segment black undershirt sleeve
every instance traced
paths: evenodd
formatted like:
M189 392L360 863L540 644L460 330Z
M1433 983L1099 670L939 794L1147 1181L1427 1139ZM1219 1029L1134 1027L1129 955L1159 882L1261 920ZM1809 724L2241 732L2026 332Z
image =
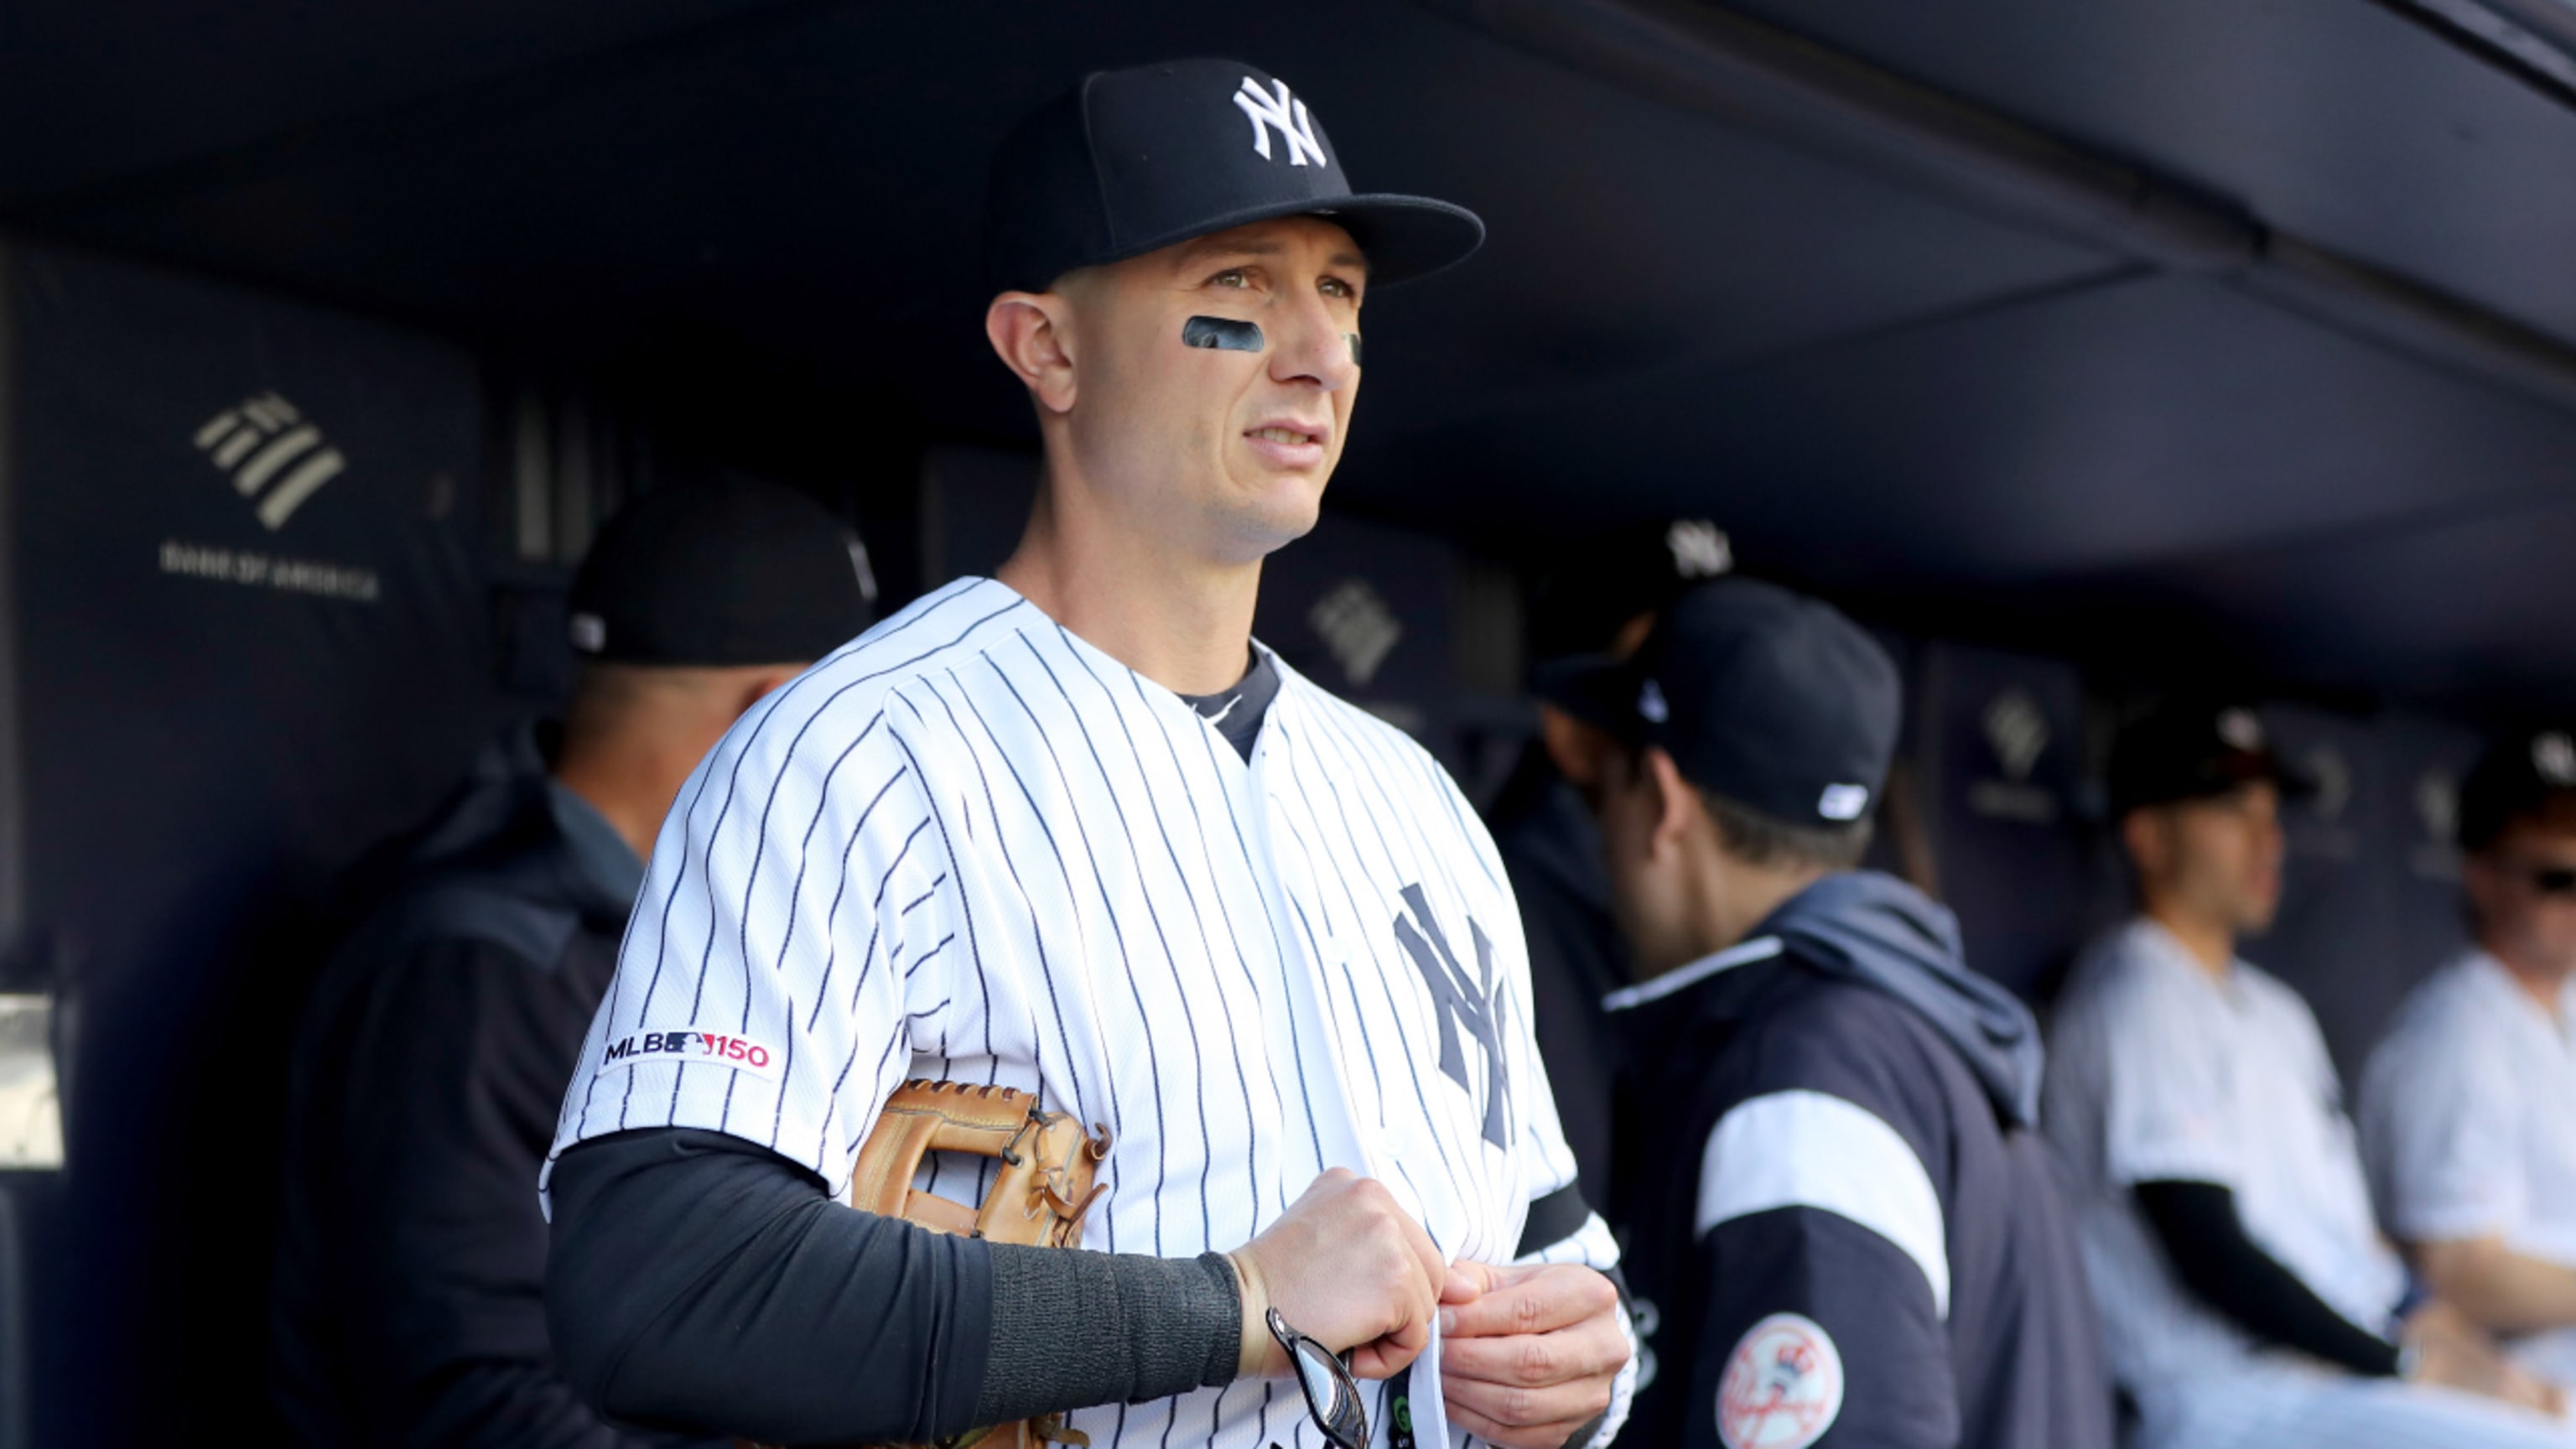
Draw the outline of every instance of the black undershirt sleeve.
M2229 1189L2209 1182L2157 1181L2137 1184L2133 1190L2145 1216L2186 1287L2254 1335L2368 1376L2387 1377L2398 1372L2398 1346L2352 1323L2246 1235Z
M946 1236L834 1203L813 1173L755 1144L723 1134L666 1127L593 1139L565 1152L549 1180L554 1206L546 1291L549 1325L565 1372L590 1400L624 1420L782 1443L923 1442L1039 1413L1166 1396L1232 1381L1240 1348L1241 1312L1233 1270L1221 1255L1171 1259L1006 1245Z

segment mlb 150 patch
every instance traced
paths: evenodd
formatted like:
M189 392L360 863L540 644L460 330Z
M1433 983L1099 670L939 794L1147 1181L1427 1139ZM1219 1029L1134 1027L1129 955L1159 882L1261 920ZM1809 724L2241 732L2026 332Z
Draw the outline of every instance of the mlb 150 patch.
M600 1073L652 1063L718 1066L776 1081L782 1064L778 1050L755 1039L722 1031L691 1027L658 1032L640 1032L610 1041L598 1069Z
M1843 1401L1845 1374L1833 1339L1813 1320L1794 1313L1778 1313L1762 1319L1744 1334L1731 1354L1720 1380L1716 1409L1721 1441L1730 1449L1806 1449L1833 1425Z

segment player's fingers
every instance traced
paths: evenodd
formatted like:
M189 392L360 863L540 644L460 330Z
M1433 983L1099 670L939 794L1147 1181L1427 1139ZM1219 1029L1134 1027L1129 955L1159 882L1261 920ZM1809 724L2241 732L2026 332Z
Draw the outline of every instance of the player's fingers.
M1546 1333L1615 1311L1617 1291L1605 1276L1587 1267L1569 1264L1546 1266L1514 1282L1499 1283L1474 1301L1442 1309L1444 1334L1461 1337Z
M1444 1395L1448 1418L1453 1429L1461 1429L1500 1449L1559 1449L1601 1412L1598 1408L1574 1417L1534 1423L1516 1423L1495 1416L1476 1403L1466 1401L1454 1390Z
M1487 1265L1470 1260L1462 1259L1448 1265L1441 1284L1440 1302L1444 1304L1464 1303L1482 1295L1491 1285L1491 1271Z
M1470 1380L1513 1387L1540 1387L1611 1378L1628 1359L1628 1346L1615 1325L1594 1321L1556 1332L1496 1337L1446 1337L1442 1343L1441 1364L1444 1379Z
M1435 1305L1444 1287L1449 1265L1447 1259L1422 1225L1408 1214L1400 1214L1406 1245L1421 1268L1422 1277L1433 1301L1426 1310Z
M1380 1380L1390 1378L1417 1360L1428 1341L1428 1333L1417 1334L1409 1344L1398 1335L1388 1335L1353 1349L1348 1362L1355 1376L1363 1379Z

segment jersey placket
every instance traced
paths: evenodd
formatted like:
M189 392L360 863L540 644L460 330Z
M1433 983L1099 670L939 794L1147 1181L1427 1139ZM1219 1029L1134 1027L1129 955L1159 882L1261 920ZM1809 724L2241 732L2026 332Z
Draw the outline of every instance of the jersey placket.
M1322 824L1282 795L1277 785L1286 780L1296 721L1291 691L1283 688L1243 775L1226 774L1228 789L1244 791L1236 804L1276 919L1298 923L1281 933L1281 978L1287 990L1278 1010L1264 1010L1274 1073L1280 1060L1299 1062L1309 1084L1323 1080L1331 1090L1315 1094L1317 1126L1328 1165L1344 1165L1382 1182L1418 1221L1428 1221L1430 1204L1418 1201L1403 1176L1381 1170L1387 1147L1364 1123L1327 975L1331 965L1317 957L1324 909L1310 863L1295 843L1295 831L1316 840ZM1409 1373L1410 1419L1416 1443L1440 1447L1450 1443L1438 1370L1440 1347L1436 1320L1430 1342ZM1371 1424L1374 1440L1387 1443L1390 1427L1381 1411ZM1288 1012L1309 1025L1290 1030ZM1289 818L1303 816L1302 826L1290 827Z

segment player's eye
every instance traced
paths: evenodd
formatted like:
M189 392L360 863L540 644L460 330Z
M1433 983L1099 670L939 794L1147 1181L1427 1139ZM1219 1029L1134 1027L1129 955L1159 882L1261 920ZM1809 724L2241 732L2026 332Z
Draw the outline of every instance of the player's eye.
M1322 279L1319 285L1325 295L1346 300L1356 300L1358 292L1347 280L1338 277L1328 276Z
M1244 268L1229 268L1215 274L1208 279L1208 285L1236 289L1249 289L1252 284L1249 273Z

